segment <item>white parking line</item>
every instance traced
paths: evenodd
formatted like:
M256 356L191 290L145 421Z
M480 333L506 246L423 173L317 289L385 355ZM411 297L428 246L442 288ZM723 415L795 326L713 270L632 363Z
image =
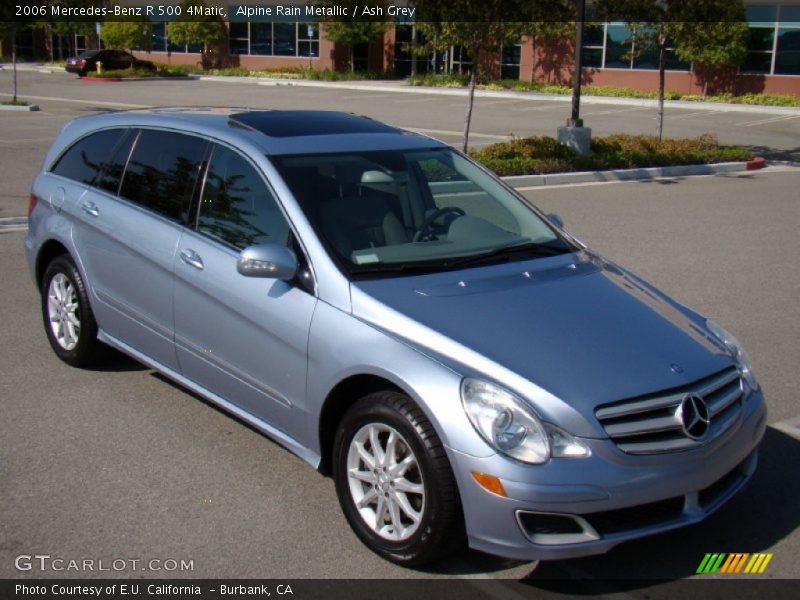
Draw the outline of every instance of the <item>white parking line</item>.
M393 96L393 94L385 93L363 94L353 94L340 96L339 99L346 100L376 99L381 98L385 99Z
M26 95L24 98L34 100L42 100L58 102L64 102L82 104L97 106L104 106L136 109L151 108L146 105L133 104L95 100L88 100L72 99L61 97L39 96L34 96ZM12 96L12 94L6 93L0 93L0 96Z
M707 111L700 111L682 114L683 115L674 116L670 114L666 117L670 122L678 120L686 119L691 118L697 116L706 116L711 115L720 114L720 112L711 111L705 110Z
M632 108L614 109L600 111L583 113L585 114L582 116L607 115L612 115L612 114L629 112L647 110L652 110L652 107L630 107Z
M456 136L460 137L463 136L463 131L428 129L398 126L403 129L424 134L439 135ZM506 135L499 135L470 132L470 137L498 140L508 140L512 136Z
M769 118L750 121L742 122L735 124L738 126L746 127L750 127L777 122L791 120L800 118L800 114L796 115L773 117Z
M567 110L569 106L560 102L559 104L539 105L534 106L516 107L512 107L511 110L518 111L542 111L546 110L555 109Z

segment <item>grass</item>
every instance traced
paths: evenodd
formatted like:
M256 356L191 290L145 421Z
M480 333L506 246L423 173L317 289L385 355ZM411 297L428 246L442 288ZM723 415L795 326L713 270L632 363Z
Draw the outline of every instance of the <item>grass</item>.
M23 100L19 99L15 100L11 99L0 101L0 104L8 106L29 106L30 102Z
M668 100L703 101L759 105L800 107L800 97L787 94L757 94L753 93L736 95L728 93L723 93L704 97L697 95L691 95L667 90L664 97ZM558 84L550 84L542 82L528 82L516 80L488 80L479 77L479 88L491 90L508 90L549 94L568 95L572 93L571 87ZM582 94L595 96L655 99L659 96L657 91L646 92L627 87L599 86L590 85L582 85ZM468 83L468 74L433 74L417 75L408 79L408 85L440 87L465 87Z
M744 147L720 145L714 135L706 134L693 138L659 140L654 136L615 134L607 136L593 138L589 155L581 155L557 142L555 138L543 136L539 137L518 138L471 151L471 155L480 162L502 176L619 169L701 164L748 160L753 157L752 152Z

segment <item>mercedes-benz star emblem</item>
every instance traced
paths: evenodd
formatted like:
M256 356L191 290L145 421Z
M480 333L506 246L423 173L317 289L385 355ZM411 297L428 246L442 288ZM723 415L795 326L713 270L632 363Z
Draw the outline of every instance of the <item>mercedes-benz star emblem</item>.
M689 394L684 397L679 407L677 415L681 423L684 433L689 437L695 440L702 439L710 427L710 417L707 405L703 399L697 396Z

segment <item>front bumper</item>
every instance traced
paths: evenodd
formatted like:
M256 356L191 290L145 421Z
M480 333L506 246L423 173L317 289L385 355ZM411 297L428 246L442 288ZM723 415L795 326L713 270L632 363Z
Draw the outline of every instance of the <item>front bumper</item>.
M584 439L590 446L593 456L582 459L552 459L544 465L525 465L499 455L481 458L448 449L460 489L470 547L492 554L517 559L564 559L604 553L622 542L699 522L720 507L745 485L756 469L759 444L766 428L766 409L760 389L746 396L739 424L697 450L658 455L636 456L623 453L608 439ZM499 476L508 497L499 496L482 489L471 475L472 471Z

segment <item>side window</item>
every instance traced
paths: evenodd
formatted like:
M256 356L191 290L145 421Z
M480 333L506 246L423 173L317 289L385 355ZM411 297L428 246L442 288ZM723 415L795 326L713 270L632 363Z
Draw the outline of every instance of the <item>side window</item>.
M274 197L260 175L250 163L237 153L222 146L216 146L210 161L199 209L197 230L237 249L242 249L251 245L270 242L286 245L289 239L289 227Z
M151 130L142 130L124 174L120 195L171 219L183 222L188 212L198 173L208 144L200 138L171 132Z
M98 132L84 137L67 150L59 159L52 169L53 173L84 184L94 185L102 170L104 162L111 156L126 131L125 129L111 129Z
M131 146L136 138L137 130L131 129L126 131L120 140L112 154L110 154L98 176L95 179L93 185L98 188L105 190L115 195L118 193L124 170L131 151Z

